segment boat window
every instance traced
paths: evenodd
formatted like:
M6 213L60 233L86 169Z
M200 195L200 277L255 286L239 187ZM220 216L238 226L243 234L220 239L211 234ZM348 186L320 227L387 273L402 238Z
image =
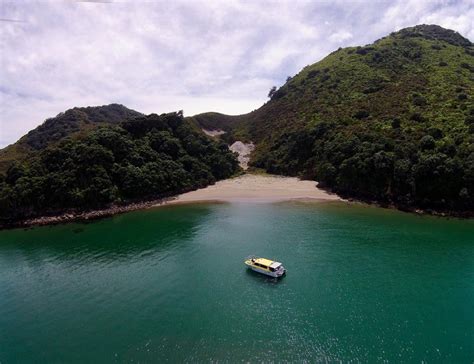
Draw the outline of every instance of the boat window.
M270 267L270 271L274 272L276 270L272 267Z

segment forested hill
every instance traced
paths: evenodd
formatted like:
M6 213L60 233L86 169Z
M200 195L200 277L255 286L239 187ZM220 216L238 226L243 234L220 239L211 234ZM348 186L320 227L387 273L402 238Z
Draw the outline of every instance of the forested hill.
M44 149L30 154L28 159L11 164L5 176L0 176L0 225L31 217L59 213L69 209L85 210L106 207L113 203L120 203L177 194L181 192L206 186L220 179L229 177L238 170L238 162L225 144L208 138L188 120L184 120L181 113L141 116L115 124L104 123L80 137L66 138Z
M324 186L344 196L392 204L408 209L420 208L459 214L474 213L474 46L470 41L453 31L434 25L420 25L393 33L369 45L336 50L321 61L307 67L270 94L270 100L260 108L248 114L236 116L207 113L184 119L178 114L144 116L121 105L72 109L47 121L12 145L0 151L0 212L5 217L21 218L64 208L91 208L122 201L178 192L202 186L234 173L238 167L234 158L225 145L208 139L197 127L225 130L224 140L252 140L257 146L250 163L272 173L300 176L318 181Z
M395 204L404 208L420 208L458 212L474 210L474 48L471 42L457 33L434 25L421 25L401 30L366 46L338 49L319 62L306 67L273 93L270 101L254 112L240 116L231 125L230 132L253 140L257 145L252 164L273 173L301 176L319 181L325 186L345 196ZM218 128L219 120L215 117L207 121Z
M44 121L41 125L29 132L15 143L1 150L0 151L0 174L5 173L10 165L15 161L20 161L26 159L31 152L35 152L43 149L67 137L79 137L98 126L105 124L117 124L130 118L143 115L139 112L129 109L122 105L118 104L107 105L94 107L78 107L70 109Z

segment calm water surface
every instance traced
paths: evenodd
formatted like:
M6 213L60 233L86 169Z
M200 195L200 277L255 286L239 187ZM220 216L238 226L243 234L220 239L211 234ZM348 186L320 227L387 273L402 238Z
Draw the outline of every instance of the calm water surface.
M262 205L240 204L216 204L167 207L130 213L87 224L75 224L0 232L0 363L131 362L199 362L270 361L415 362L472 363L474 359L474 222L417 216L375 208L328 204L287 204ZM282 260L289 271L279 282L246 270L242 259L251 254Z

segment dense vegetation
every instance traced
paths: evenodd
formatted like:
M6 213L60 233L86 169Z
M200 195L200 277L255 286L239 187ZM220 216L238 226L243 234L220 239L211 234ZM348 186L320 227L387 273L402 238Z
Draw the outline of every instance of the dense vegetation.
M89 131L99 126L106 124L117 124L130 118L141 116L142 114L118 104L112 104L104 106L77 108L70 109L44 121L44 123L29 132L17 142L1 150L0 151L0 174L4 174L13 162L25 160L32 152L40 151L53 144L58 142L67 137L75 136L81 137Z
M251 164L273 173L296 175L318 180L325 186L345 196L396 204L401 207L434 209L455 212L474 211L474 48L472 43L457 33L434 25L422 25L398 31L367 46L339 49L317 63L306 67L271 94L271 100L254 112L236 117L228 137L244 135L258 144ZM219 120L214 117L207 122L218 128Z
M102 125L80 138L67 138L58 143L30 156L26 161L13 163L0 182L0 219L4 222L61 211L68 208L84 209L99 208L114 203L180 193L180 192L202 187L228 177L237 171L238 164L234 156L224 143L216 142L207 137L191 123L183 119L181 113L142 116L122 122L117 125Z
M377 201L409 209L421 208L458 213L474 211L474 45L457 33L434 25L421 25L399 31L366 46L338 49L319 62L305 68L279 88L271 89L269 102L249 114L233 116L210 112L182 120L181 114L144 116L121 105L72 109L47 121L12 145L0 151L0 215L4 218L22 218L69 208L85 209L104 206L110 203L174 193L203 186L230 175L238 168L235 160L226 147L205 137L198 129L221 129L227 132L220 138L229 143L235 140L254 141L257 146L250 164L273 173L295 175L317 180L324 186L345 196Z

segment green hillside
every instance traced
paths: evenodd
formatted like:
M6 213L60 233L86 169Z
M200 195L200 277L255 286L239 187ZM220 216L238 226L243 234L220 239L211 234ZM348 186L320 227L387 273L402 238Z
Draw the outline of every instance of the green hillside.
M201 128L208 130L212 130L219 129L228 132L232 130L237 123L241 120L240 116L235 116L227 115L219 113L211 112L196 115L189 118L198 124Z
M231 125L231 133L251 139L258 144L251 163L272 173L295 175L318 180L321 184L345 196L396 204L403 208L420 208L451 211L474 211L474 48L472 43L457 33L434 25L421 25L399 31L366 46L338 49L319 62L306 67L276 91L270 101L254 112L238 117L238 121ZM219 121L214 118L210 122L218 128Z
M320 185L344 196L393 205L410 210L418 208L458 214L473 214L474 208L474 45L457 33L434 25L421 25L399 31L366 46L338 49L319 62L306 67L277 90L266 104L249 114L232 116L216 113L206 113L183 119L181 114L145 116L118 104L98 107L74 108L46 121L14 144L0 151L0 211L3 216L21 218L68 208L95 208L112 203L178 192L206 185L234 173L238 168L234 157L222 142L209 140L198 128L226 130L221 139L228 143L235 140L252 141L257 145L250 164L273 173L319 180Z
M104 123L95 129L75 138L65 138L54 144L30 154L27 160L14 162L8 169L5 176L0 179L0 224L37 216L60 213L70 209L85 210L105 207L113 203L122 203L176 194L212 184L217 180L229 177L238 170L238 163L235 157L228 149L226 144L209 139L189 121L184 120L181 113L141 116L123 122Z
M9 166L15 161L20 161L26 159L30 153L34 153L67 137L79 137L98 126L105 124L116 124L133 117L141 116L142 114L118 104L105 105L105 106L76 108L70 109L44 121L44 123L29 132L15 143L5 148L0 150L0 174L5 174Z

